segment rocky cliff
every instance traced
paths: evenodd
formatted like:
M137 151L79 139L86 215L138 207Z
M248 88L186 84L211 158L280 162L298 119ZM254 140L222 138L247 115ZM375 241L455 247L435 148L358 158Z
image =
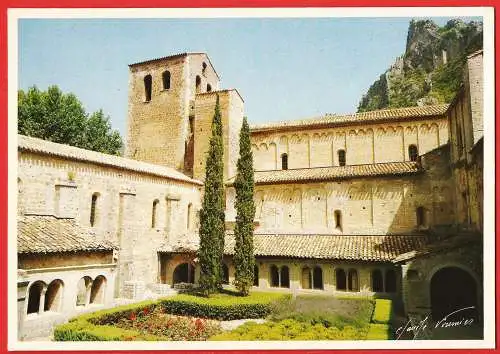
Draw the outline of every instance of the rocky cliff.
M448 21L442 28L430 20L412 20L409 26L405 53L396 59L393 65L372 84L359 103L358 112L387 108L444 103L450 102L461 83L464 65L467 55L482 48L482 37L483 31L481 22L472 22L466 23L457 19Z

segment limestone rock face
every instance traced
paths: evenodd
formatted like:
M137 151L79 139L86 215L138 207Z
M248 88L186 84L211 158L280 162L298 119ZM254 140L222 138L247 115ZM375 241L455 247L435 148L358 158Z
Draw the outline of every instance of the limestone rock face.
M449 103L460 85L465 57L469 54L482 48L482 42L483 26L481 22L472 22L466 23L459 19L449 20L443 28L430 20L411 20L409 24L405 54L396 58L395 62L372 85L360 101L358 108L358 112L387 108L444 103Z

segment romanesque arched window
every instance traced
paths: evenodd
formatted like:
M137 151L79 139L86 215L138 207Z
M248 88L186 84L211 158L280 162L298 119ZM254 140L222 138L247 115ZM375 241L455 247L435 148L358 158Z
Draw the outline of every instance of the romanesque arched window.
M212 88L210 84L207 84L206 92L207 90L207 92L211 92L212 90Z
M152 213L151 226L153 228L157 227L158 214L158 210L159 200L157 199L153 201L152 209Z
M152 90L152 76L149 74L144 77L145 101L148 102L151 100Z
M103 304L104 302L104 298L106 282L106 278L104 276L100 275L95 278L95 279L92 283L90 294L90 298L89 303L94 304Z
M162 77L163 89L166 90L170 89L171 85L171 75L169 71L168 70L163 72Z
M355 292L359 291L359 286L358 275L357 270L353 269L349 269L348 274L348 290L351 291Z
M418 157L418 149L416 145L412 144L413 145L409 145L408 150L409 160L412 161L417 161Z
M323 275L321 267L317 266L315 266L313 270L313 277L312 275L313 281L313 289L323 289Z
M335 210L334 213L335 229L342 231L342 214L340 210Z
M385 282L385 291L388 292L396 292L396 273L394 270L390 269L386 271Z
M44 311L51 311L56 312L60 310L62 302L63 286L63 282L58 279L51 282L48 287L45 295L44 306Z
M347 290L347 283L346 274L344 270L339 268L335 270L336 282L336 290L344 291Z
M47 287L43 281L36 281L29 287L28 296L28 301L27 314L38 313L41 311L40 306L42 298Z
M424 207L420 206L416 208L416 213L417 227L424 227L426 224L425 215L425 211Z
M290 287L289 270L288 266L282 266L280 270L280 287L284 288L288 288Z
M196 78L195 85L196 83L196 93L200 93L201 91L201 77L197 75Z
M91 202L90 215L90 224L91 226L95 226L97 224L98 220L98 212L99 212L97 208L98 206L99 192L98 194L97 192L92 194Z
M345 166L346 164L346 151L342 149L338 150L338 156L339 166Z
M377 269L372 271L372 291L376 292L380 292L384 291L383 283L383 279L382 272L379 270Z
M287 170L288 168L288 155L287 153L283 153L281 156L281 162L282 170Z
M88 276L84 276L86 277L81 278L77 284L76 306L85 306L89 304L90 298L90 294L92 283L92 279Z
M272 265L270 268L270 286L273 287L279 287L280 285L280 284L279 277L280 279L278 267L276 265Z
M207 65L204 61L202 64L202 74L205 74L207 66Z

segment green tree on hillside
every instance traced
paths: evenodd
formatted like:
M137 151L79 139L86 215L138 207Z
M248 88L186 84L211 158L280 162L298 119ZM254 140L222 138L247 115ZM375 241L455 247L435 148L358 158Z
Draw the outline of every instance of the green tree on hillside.
M35 85L26 91L18 90L18 133L29 136L109 154L119 155L120 150L123 145L122 139L117 131L112 129L109 121L109 117L105 117L101 109L90 115L86 113L81 103L73 93L65 94L56 86L51 86L45 91L41 91Z
M254 179L253 158L251 149L250 134L250 130L246 118L244 118L240 134L239 158L237 164L237 172L235 181L236 199L235 205L236 213L236 223L234 232L235 236L235 247L234 262L236 270L235 275L235 285L240 292L245 296L249 294L249 289L253 284L255 259L253 251L253 238L255 207L253 198L254 194Z
M204 195L202 205L200 212L200 244L198 252L198 256L201 270L199 283L201 288L206 295L216 292L222 285L222 256L223 258L225 224L224 201L223 164L223 146L222 123L219 101L219 97L217 96L216 104L212 124L212 135L210 139L206 165L204 188Z

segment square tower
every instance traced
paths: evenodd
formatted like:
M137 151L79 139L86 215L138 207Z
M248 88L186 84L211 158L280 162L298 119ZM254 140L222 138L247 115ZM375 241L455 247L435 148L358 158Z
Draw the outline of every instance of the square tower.
M208 57L205 53L184 53L150 60L129 65L129 85L128 108L127 141L125 157L173 168L192 176L194 159L194 128L195 98L196 94L214 91L218 90L220 80Z

